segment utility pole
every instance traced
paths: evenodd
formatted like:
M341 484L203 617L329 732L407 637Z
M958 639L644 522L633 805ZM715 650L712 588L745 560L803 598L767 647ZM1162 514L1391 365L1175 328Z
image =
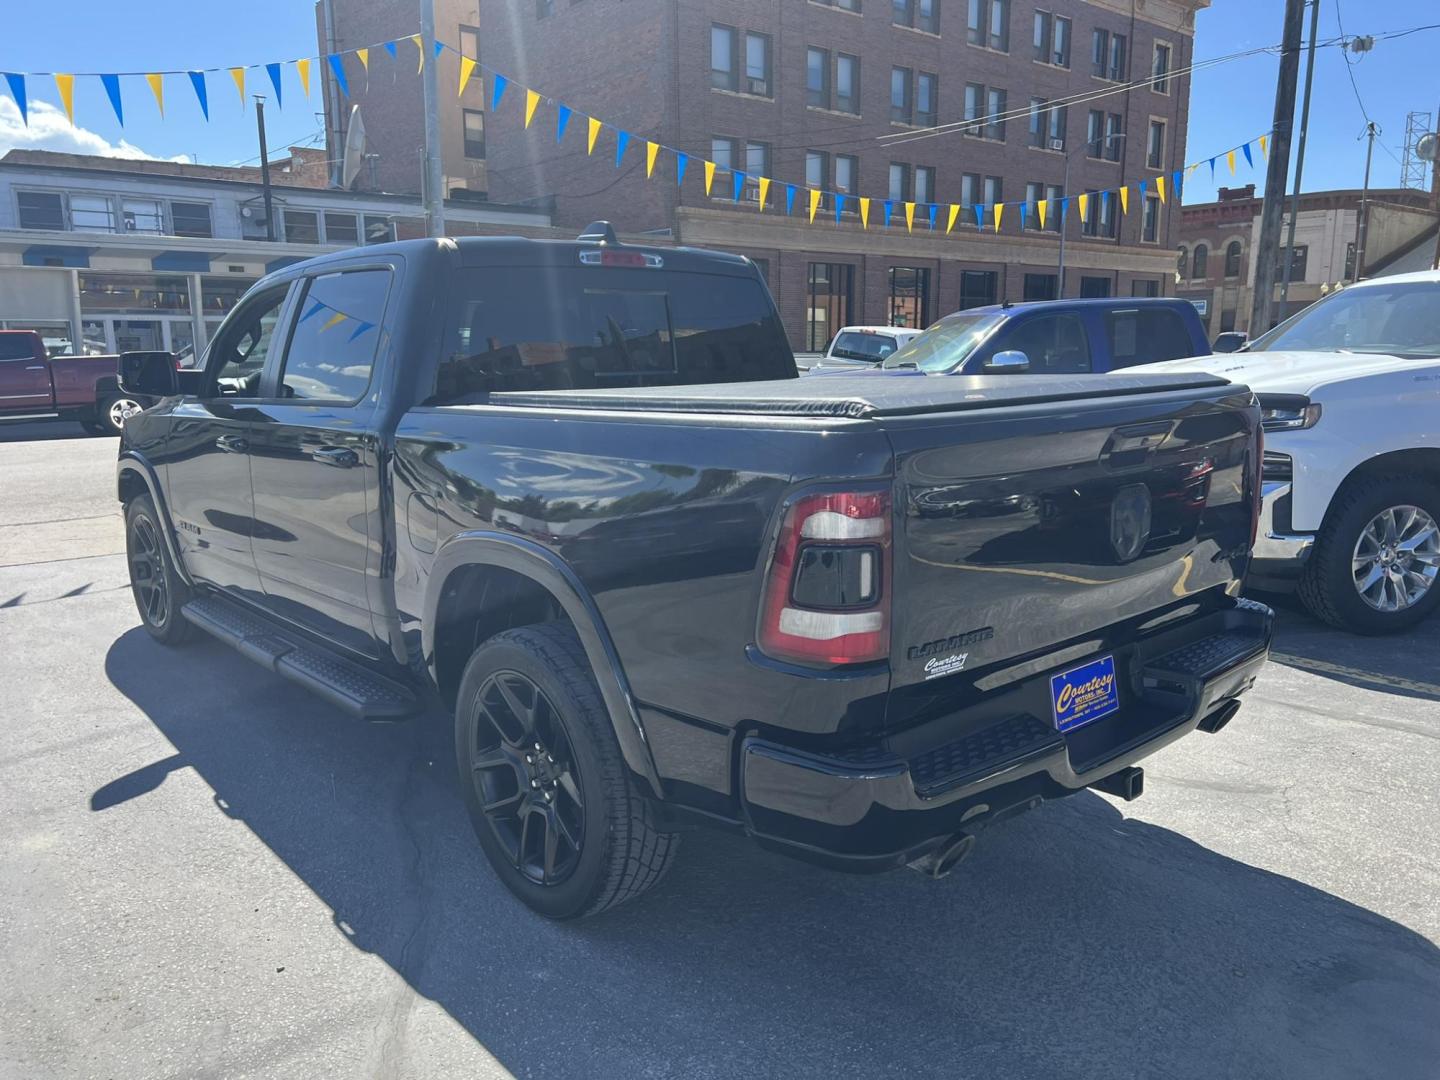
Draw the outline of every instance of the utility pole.
M275 241L272 196L264 115L264 105L265 99L263 95L255 95L256 111L260 156L260 162L266 234L267 241Z
M438 109L437 67L435 53L435 19L434 0L419 0L420 5L423 70L422 74L424 119L424 159L423 182L427 237L445 236L443 174Z
M1290 154L1305 0L1286 0L1284 27L1271 134L1272 141L1266 178L1260 233L1257 247L1252 309L1248 333L1254 337L1269 330L1272 320L1279 240Z
M1286 310L1293 266L1293 254L1300 200L1313 77L1320 0L1310 0L1311 14L1307 55L1307 64L1296 159L1286 243L1286 256L1282 272L1281 297L1280 301L1282 313Z
M1366 160L1360 205L1356 225L1355 257L1351 282L1359 282L1363 270L1368 229L1368 192L1370 180L1374 141L1379 132L1377 125L1371 120L1366 126L1367 148Z

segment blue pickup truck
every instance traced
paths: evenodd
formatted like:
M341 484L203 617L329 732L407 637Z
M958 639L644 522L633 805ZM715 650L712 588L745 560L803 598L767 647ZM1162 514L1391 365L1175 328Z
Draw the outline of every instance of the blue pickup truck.
M947 315L883 361L884 369L912 369L929 374L1029 373L1069 374L1111 371L1164 360L1206 355L1212 352L1196 308L1186 300L1155 298L1108 298L1016 303L973 308Z

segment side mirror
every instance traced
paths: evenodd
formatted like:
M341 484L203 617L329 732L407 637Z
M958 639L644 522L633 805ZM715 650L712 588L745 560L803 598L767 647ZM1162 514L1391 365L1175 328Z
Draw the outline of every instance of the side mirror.
M1028 372L1030 368L1030 362L1028 357L1023 351L1015 350L1006 350L997 353L984 364L983 371L989 373L1011 374Z
M162 351L133 351L120 354L118 371L120 388L129 394L158 398L176 395L179 390L174 354Z
M1244 332L1230 331L1223 332L1216 337L1212 347L1214 352L1225 353L1241 351L1248 343L1248 335Z

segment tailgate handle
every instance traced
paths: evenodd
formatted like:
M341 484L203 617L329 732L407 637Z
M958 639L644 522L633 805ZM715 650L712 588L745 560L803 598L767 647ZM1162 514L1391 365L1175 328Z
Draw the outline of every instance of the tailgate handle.
M1162 444L1171 435L1172 421L1163 420L1117 428L1111 435L1100 453L1100 459L1103 463L1115 466L1121 466L1139 464Z

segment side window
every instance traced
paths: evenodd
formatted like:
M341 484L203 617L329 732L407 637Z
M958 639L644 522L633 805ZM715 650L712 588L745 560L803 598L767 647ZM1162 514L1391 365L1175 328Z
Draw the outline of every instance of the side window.
M1106 325L1114 369L1195 355L1195 348L1184 320L1179 313L1167 308L1113 310L1106 314Z
M285 355L280 384L280 396L291 399L357 402L365 395L378 347L392 272L387 269L337 272L309 279L298 305L299 316Z
M246 298L225 321L212 343L207 365L215 395L258 398L262 373L271 347L281 310L289 288L287 283Z
M997 350L1016 350L1024 352L1030 360L1030 373L1051 374L1089 372L1091 368L1090 352L1083 324L1077 316L1066 314L1036 316L1026 320L1009 334L1005 341L997 346Z

